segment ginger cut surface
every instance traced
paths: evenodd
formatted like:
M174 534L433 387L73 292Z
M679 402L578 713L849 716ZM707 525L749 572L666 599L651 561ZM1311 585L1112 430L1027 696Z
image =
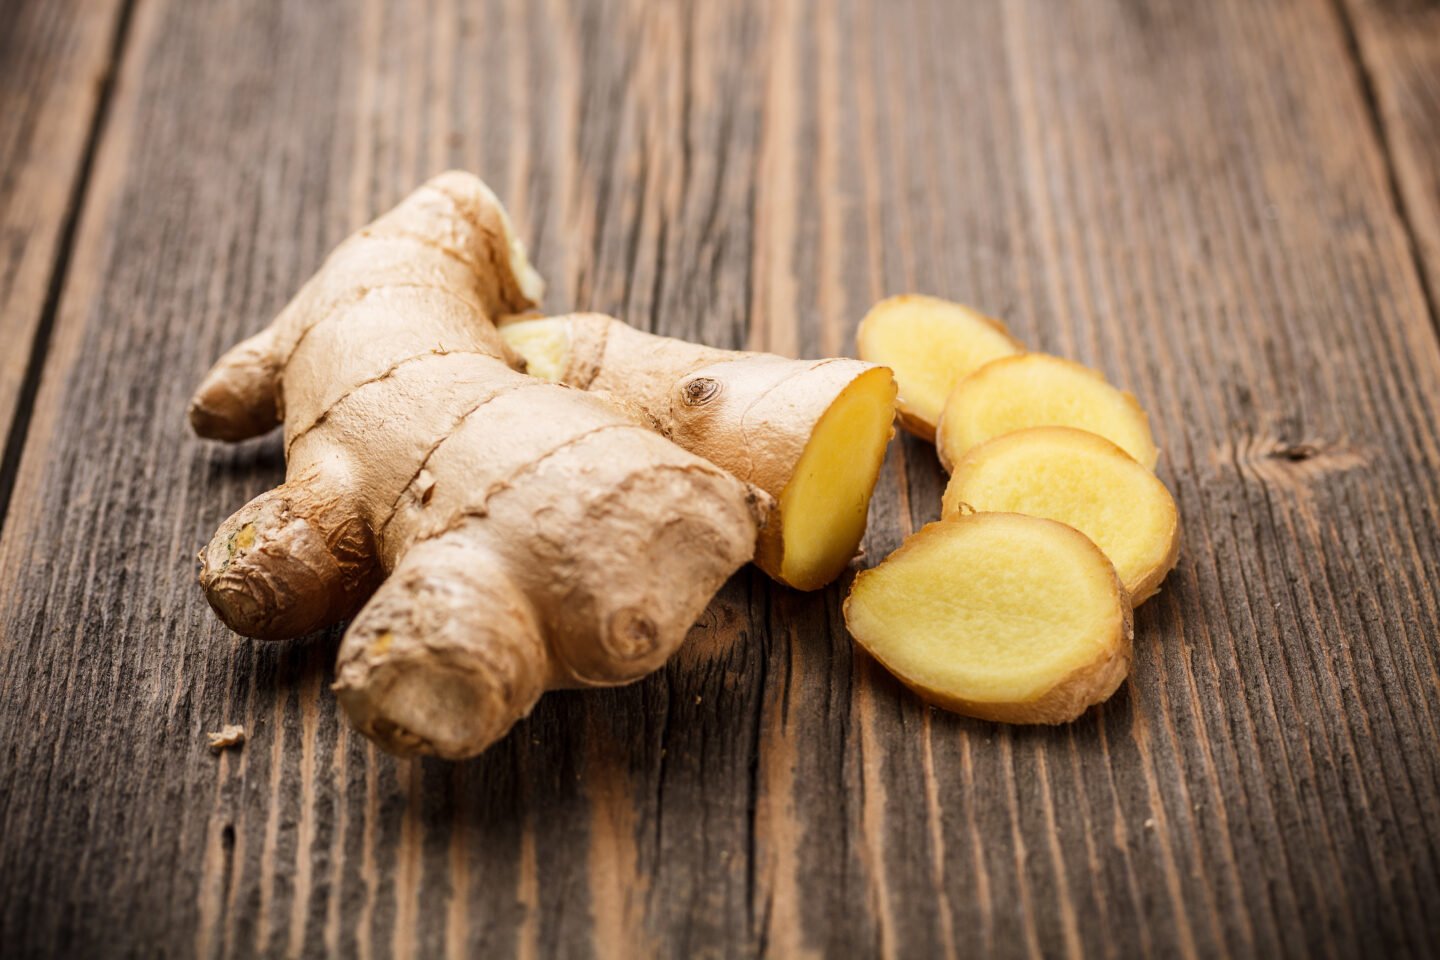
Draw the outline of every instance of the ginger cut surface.
M865 529L869 502L893 428L896 388L890 369L851 359L793 360L762 353L724 350L644 333L606 315L575 314L557 317L512 319L501 326L501 334L533 375L607 395L638 421L772 496L775 511L760 532L755 562L774 579L801 590L817 589L836 579L855 554Z
M1062 427L1037 427L1009 433L973 448L956 464L943 496L942 517L956 517L966 511L1022 513L1071 525L1091 539L1109 558L1135 607L1153 595L1178 558L1181 528L1175 501L1161 480L1108 440L1085 431Z
M977 513L926 525L879 565L858 575L843 608L853 638L900 680L932 704L973 717L1008 723L1063 723L1079 717L1087 708L1108 698L1123 683L1131 662L1132 610L1110 562L1088 538L1072 528L1050 520L1008 513Z
M897 406L901 424L914 435L933 442L940 417L951 390L962 379L992 360L1025 352L1023 346L1001 322L961 304L923 295L898 295L878 302L861 321L856 334L857 352L862 359L892 368L899 388Z
M937 453L948 471L973 447L1006 433L1037 426L1065 426L1092 432L1114 443L1147 469L1154 469L1159 456L1146 415L1134 396L1109 384L1100 373L1068 360L1046 354L1033 353L991 361L958 383L947 399L936 435Z

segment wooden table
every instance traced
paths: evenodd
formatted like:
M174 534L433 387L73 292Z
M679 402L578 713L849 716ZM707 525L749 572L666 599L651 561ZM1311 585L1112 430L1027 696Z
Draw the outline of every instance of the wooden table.
M1440 345L1440 6L1420 0L1216 0L725 2L84 0L0 2L0 563L0 954L7 956L434 956L1420 956L1440 951ZM395 762L346 729L328 687L339 633L271 646L236 638L208 611L192 558L222 518L283 475L275 437L228 449L193 439L183 419L188 393L221 350L266 322L342 237L432 173L453 165L482 173L506 200L550 285L548 309L597 308L667 334L809 356L851 351L855 322L883 294L915 290L959 298L1005 318L1027 343L1094 365L1140 395L1165 449L1159 472L1181 503L1186 547L1163 593L1139 611L1134 675L1115 699L1068 727L1024 730L930 711L850 644L838 612L849 578L814 595L785 591L747 567L724 588L679 656L660 674L624 690L549 696L510 737L474 763ZM943 477L930 447L907 437L894 443L871 514L866 563L937 515ZM241 722L249 742L216 757L203 734Z

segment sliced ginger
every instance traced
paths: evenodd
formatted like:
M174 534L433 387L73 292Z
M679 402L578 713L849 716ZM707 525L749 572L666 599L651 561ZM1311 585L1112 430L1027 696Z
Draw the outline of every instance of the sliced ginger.
M1146 415L1133 396L1110 385L1101 374L1079 364L1051 355L1034 353L992 361L958 383L946 401L936 436L937 451L944 467L951 469L971 448L1007 433L1036 426L1065 426L1085 430L1110 440L1147 469L1153 469L1159 457Z
M972 448L956 465L944 495L942 516L959 516L967 506L977 511L1022 513L1066 523L1088 536L1110 559L1134 606L1153 595L1178 558L1179 520L1176 505L1168 490L1155 475L1109 441L1088 432L1065 427L1037 427L1010 433Z
M1130 667L1132 633L1131 607L1110 562L1090 540L1073 528L1050 520L1008 513L977 513L928 524L877 567L858 574L843 608L851 634L872 656L925 699L941 707L982 719L1014 723L1058 723L1076 719L1090 706L1108 698L1120 686Z
M900 295L883 300L874 306L861 322L856 335L859 358L891 367L899 384L898 411L903 427L925 440L934 440L936 428L949 393L960 380L991 360L1023 353L1023 346L1011 336L1003 324L963 305L931 297L918 295Z

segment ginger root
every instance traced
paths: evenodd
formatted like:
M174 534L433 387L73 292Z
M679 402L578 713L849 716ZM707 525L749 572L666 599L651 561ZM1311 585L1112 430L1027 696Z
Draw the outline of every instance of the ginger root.
M776 580L802 590L814 590L836 579L854 555L865 530L869 502L893 431L896 388L890 369L851 359L793 360L767 354L722 350L644 333L606 315L578 314L560 317L512 319L501 326L502 336L535 376L610 395L670 440L767 492L774 499L776 514L762 529L754 561Z
M1042 426L1065 426L1085 430L1108 439L1146 468L1153 470L1159 457L1146 415L1134 396L1109 384L1100 373L1068 360L1044 354L1032 353L990 361L958 383L947 399L936 433L937 452L943 465L950 471L969 449L991 439L1024 428Z
M957 303L920 295L898 295L878 302L861 321L855 337L860 358L893 368L899 388L898 409L901 424L911 433L929 442L935 439L937 425L950 392L959 381L989 361L1022 353L1024 348L999 321Z
M927 524L875 568L859 573L843 608L852 636L878 661L923 698L946 709L982 719L1013 723L1062 723L1079 717L1089 706L1107 699L1124 681L1131 659L1132 617L1130 604L1109 561L1087 537L1070 527L1048 520L1008 513L978 513Z
M212 752L217 754L226 749L242 745L246 739L246 734L243 726L236 724L225 724L220 731L209 732L206 734L208 745Z
M388 750L456 758L473 755L503 735L548 689L624 684L654 670L671 655L719 585L752 556L766 497L724 471L635 424L600 398L517 373L492 320L533 308L543 289L495 196L475 177L454 171L437 177L341 244L270 327L227 353L198 389L189 416L199 435L233 441L262 433L283 420L288 479L226 520L202 555L201 581L212 607L237 633L279 639L308 633L356 614L340 647L336 692L353 724Z
M1134 607L1158 592L1160 583L1177 562L1181 532L1176 504L1161 480L1112 443L1092 433L1065 427L1037 427L1009 433L973 448L956 464L944 494L941 515L956 517L966 510L1019 513L1063 522L1089 537L1112 562Z

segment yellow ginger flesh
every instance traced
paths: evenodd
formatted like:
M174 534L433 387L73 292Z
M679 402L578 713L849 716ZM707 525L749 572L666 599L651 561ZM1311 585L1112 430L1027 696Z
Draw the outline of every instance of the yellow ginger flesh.
M1023 348L998 321L962 305L932 297L916 295L904 295L888 298L875 305L862 321L856 333L859 358L892 368L900 389L897 404L902 425L922 439L932 440L947 397L960 380L991 360L1023 353Z
M1179 520L1175 502L1161 481L1109 441L1088 432L1062 427L1041 427L1013 432L973 448L957 465L944 494L942 516L957 516L967 507L980 512L1015 512L1058 521L1074 527L1091 539L1111 560L1134 606L1153 595L1178 558Z
M903 682L934 704L968 715L1005 722L1055 723L1071 720L1112 694L1128 672L1131 640L1131 609L1108 560L1086 537L1071 528L1052 521L1014 514L993 513L968 515L927 525L880 565L857 576L845 605L846 621L854 638Z
M937 433L937 452L948 470L973 446L1015 430L1040 426L1066 426L1089 431L1110 440L1148 469L1153 469L1159 456L1145 415L1133 396L1110 385L1099 373L1067 360L1043 354L1029 354L992 361L961 381L948 397Z

